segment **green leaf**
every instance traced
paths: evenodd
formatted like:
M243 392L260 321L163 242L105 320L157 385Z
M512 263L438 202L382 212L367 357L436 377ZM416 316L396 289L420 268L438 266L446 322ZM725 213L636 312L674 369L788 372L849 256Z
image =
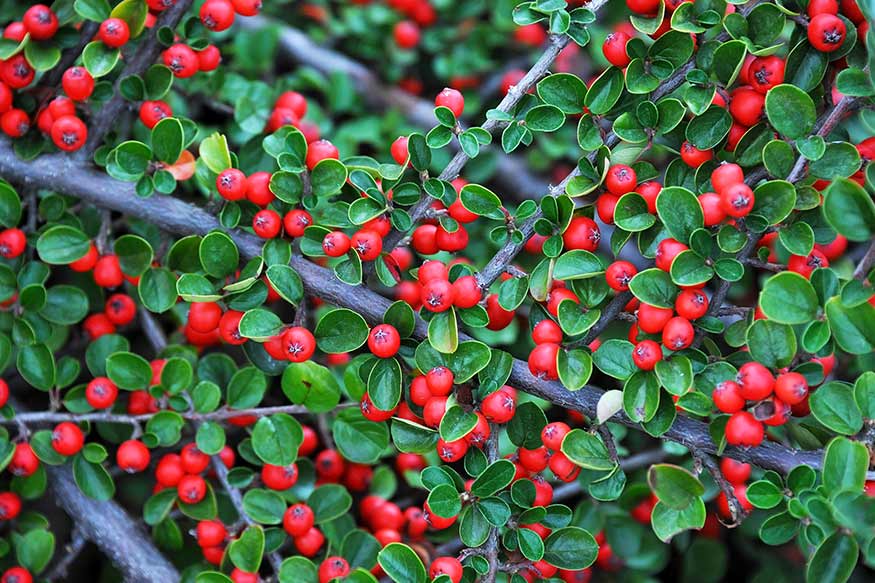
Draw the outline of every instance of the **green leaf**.
M152 248L148 241L138 236L130 234L124 234L115 241L113 249L118 258L122 271L126 274L133 276L142 275L151 265L154 257L154 253Z
M298 449L303 440L303 433L299 422L289 415L281 413L260 418L254 427L252 434L252 447L255 454L265 463L285 467L296 461Z
M395 446L399 451L407 453L417 453L421 454L433 451L437 443L439 436L438 432L426 427L401 418L394 418L391 422L391 430L392 440Z
M629 342L625 340L615 339L610 339L603 343L593 354L593 361L597 368L605 374L620 380L625 380L638 370L632 359L632 354L634 346Z
M260 342L265 342L270 338L280 333L284 324L276 314L268 310L259 308L245 312L240 321L238 327L241 336L247 338Z
M173 273L168 269L160 267L150 269L143 273L138 284L138 293L144 307L152 313L163 313L169 310L177 303L177 281Z
M339 193L347 178L347 169L340 161L333 159L324 159L317 164L313 169L311 173L311 186L313 195L319 197L326 197Z
M592 535L587 531L578 527L571 526L554 530L544 542L544 552L543 559L552 565L562 569L575 571L588 568L594 563L598 553L598 545Z
M671 464L658 464L650 467L648 474L648 484L659 500L670 508L677 510L682 510L693 504L695 500L700 500L705 491L704 487L698 479L685 469Z
M429 508L438 516L444 518L450 518L458 515L461 510L461 504L460 497L454 486L447 484L440 484L430 492L427 501Z
M283 299L296 306L297 306L303 297L303 284L300 277L294 269L287 265L280 264L276 264L268 267L265 273L271 285Z
M562 452L573 462L583 468L598 471L610 471L616 466L602 440L597 436L580 429L573 429L564 439L561 448Z
M87 44L82 53L83 63L90 74L96 79L106 75L112 71L120 58L120 51L109 47L100 41L93 41Z
M787 218L794 209L797 199L796 190L791 183L781 180L773 180L759 185L754 191L754 201L753 214L759 215L767 219L770 225L775 225Z
M64 225L56 225L43 232L38 239L36 245L37 252L43 262L53 265L62 265L71 263L83 257L90 249L91 241L83 232L76 228Z
M402 388L402 372L400 363L394 358L379 359L368 376L368 394L376 408L385 411L393 411L400 401Z
M752 358L767 367L776 369L789 366L796 354L797 346L796 338L792 328L788 325L768 320L756 320L747 330L747 340Z
M847 435L854 435L862 429L863 423L863 417L855 398L854 391L851 386L841 382L833 381L823 385L810 395L810 401L811 412L818 421L828 428L840 434Z
M692 145L701 150L708 150L717 146L727 135L732 125L732 118L727 108L712 104L705 112L691 120L686 129L686 138ZM690 35L684 35L688 40ZM660 192L660 198L665 194Z
M578 390L584 387L591 375L592 371L592 359L589 353L581 349L573 350L559 350L557 357L557 365L559 377L563 385L568 389L572 391Z
M219 231L212 231L201 240L198 250L199 257L204 270L208 275L219 278L225 277L231 274L237 269L239 261L239 252L233 241L226 233Z
M152 152L157 160L170 164L172 164L178 160L184 147L184 134L182 125L177 118L169 117L161 120L152 128L151 135Z
M37 574L42 572L51 561L55 548L55 539L52 533L41 528L34 528L22 535L13 537L17 562L23 567L32 573ZM14 580L15 576L9 577Z
M426 573L426 569L418 555L407 545L400 543L390 543L381 550L378 555L378 562L388 577L396 583L427 583L429 579Z
M864 444L841 437L836 437L826 446L823 464L823 484L829 492L833 493L844 490L862 491L865 483L869 460L868 452Z
M451 309L435 314L430 321L428 327L428 340L432 347L442 353L449 354L455 352L458 346L458 330L455 309Z
M703 211L696 196L690 191L681 187L668 187L661 190L656 200L657 213L671 236L680 242L688 243L691 235L695 230L704 227Z
M760 307L768 318L780 323L791 324L801 324L809 322L816 317L818 308L818 301L816 293L812 285L805 277L793 272L782 272L773 276L766 281L761 293L759 303Z
M680 510L672 508L660 501L654 507L651 518L654 532L661 541L667 543L677 534L686 530L703 528L706 516L704 503L700 498L696 498L691 504Z
M618 100L623 91L625 83L621 69L612 66L599 76L591 86L585 97L584 103L588 108L591 114L596 115L600 115L606 113L611 110Z
M851 240L863 242L870 240L875 234L875 203L862 187L854 181L843 178L838 178L827 188L822 209L827 222L839 233Z
M314 512L314 519L316 524L322 524L333 520L345 514L350 508L352 503L352 499L346 488L338 484L328 484L317 487L307 499L307 503Z
M747 498L754 507L764 509L771 509L778 505L783 499L783 493L776 485L765 479L749 483L746 493Z
M332 429L332 433L338 449L345 459L356 463L373 464L380 458L389 443L389 430L387 424L374 422L365 419L358 408L343 410L335 419Z
M310 412L317 413L332 411L340 401L341 393L340 386L332 373L327 368L312 361L306 361L301 363L290 363L283 372L281 382L282 390L292 403L305 405Z
M659 268L652 268L640 272L633 277L629 284L629 288L633 295L642 302L661 308L673 308L678 290L669 274Z
M96 500L104 501L112 499L115 492L115 486L111 476L101 464L92 463L86 460L84 456L80 453L75 456L73 460L73 475L76 483L80 490L87 496Z
M369 331L367 324L362 316L351 310L340 308L325 313L319 320L314 333L319 349L327 353L343 353L350 352L359 348L366 342Z
M494 462L487 467L475 480L471 488L471 492L473 495L481 498L491 496L506 488L512 482L515 472L514 464L508 460L501 459Z
M460 405L452 405L447 410L440 422L439 432L444 441L451 442L462 438L473 430L478 421L477 415L472 411L465 411Z
M273 491L258 488L247 491L243 497L243 510L251 519L261 524L281 524L286 508L286 502L279 494Z
M503 215L500 210L502 207L502 203L499 197L490 190L480 185L471 183L462 187L459 196L462 206L471 212L481 216L496 218L501 218Z
M564 114L579 114L583 109L584 100L587 90L586 86L580 78L572 74L564 73L558 73L547 76L536 84L537 94L544 102L560 109Z
M591 278L603 274L605 269L598 257L592 253L585 250L571 250L561 255L556 261L553 268L553 277L558 280L563 281Z
M527 112L525 117L526 127L531 131L552 132L558 130L563 124L565 120L565 116L559 108L551 105L539 105L534 107Z
M849 579L857 563L859 548L855 538L845 534L841 531L836 531L819 545L810 559L806 571L806 581L810 583L843 583Z
M866 354L875 349L875 307L868 303L863 303L854 307L847 307L842 304L840 297L832 297L825 305L828 322L835 340L842 349L852 354Z
M810 134L816 121L816 112L813 100L803 89L789 84L782 84L771 88L767 93L765 101L765 110L770 123L779 133L791 139L796 139Z
M198 428L196 434L196 441L198 448L203 452L209 455L216 455L224 448L226 436L223 427L217 423L210 421L204 421Z
M201 141L199 149L200 158L212 173L218 174L232 166L231 158L226 137L220 133L215 133Z
M89 20L100 23L110 17L111 8L109 4L108 0L75 0L73 7L76 13L82 17Z
M152 376L152 371L148 361L136 354L129 352L118 352L109 356L106 362L107 376L120 388L128 390L144 389L149 386Z
M250 572L257 572L261 564L265 546L265 534L263 528L258 525L253 525L246 528L240 536L228 545L227 553L233 565L243 571Z

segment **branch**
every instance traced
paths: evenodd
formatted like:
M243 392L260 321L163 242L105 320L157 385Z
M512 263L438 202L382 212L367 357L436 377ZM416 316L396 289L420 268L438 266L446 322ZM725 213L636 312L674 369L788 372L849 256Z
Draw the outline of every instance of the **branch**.
M875 238L870 243L870 244L865 254L860 260L853 273L853 278L861 280L865 280L869 271L875 263Z
M254 235L236 230L223 229L217 219L200 208L175 198L157 195L143 199L136 195L133 184L119 182L96 170L82 167L66 156L57 154L43 155L31 161L22 161L15 156L7 139L0 141L0 175L12 182L57 191L147 221L168 232L180 235L203 235L215 229L226 231L236 243L242 257L249 259L261 254L262 241ZM307 293L318 296L328 303L355 310L371 323L380 323L390 302L376 293L360 286L349 286L336 279L332 272L298 256L293 256L291 265L301 277ZM569 391L557 382L545 381L533 376L525 362L515 359L508 383L523 391L594 418L602 390L588 385L578 391ZM805 464L817 470L822 466L822 450L802 452L774 443L764 443L759 447L747 449L734 447L725 447L725 454L741 461L787 474L794 466ZM664 438L714 455L719 449L711 438L706 424L680 415ZM413 336L421 340L427 336L427 324L417 316ZM633 422L621 412L611 420L640 430L640 425ZM468 336L460 333L460 341L469 340Z
M106 135L118 122L128 102L120 92L120 83L127 77L144 73L157 59L163 48L158 38L158 33L164 26L174 30L182 18L191 7L193 0L176 0L175 4L160 14L154 26L146 33L135 53L128 61L122 72L116 80L112 99L102 106L91 122L88 139L85 145L76 155L81 159L89 158L101 144Z
M735 494L734 488L725 477L713 457L693 449L692 448L691 452L696 462L706 469L710 474L723 493L727 500L731 515L732 523L726 526L733 528L741 524L747 514L745 510Z
M86 545L88 541L87 537L83 534L80 528L74 527L71 536L71 541L63 547L64 554L61 558L43 578L46 581L50 582L66 579L70 567L79 556Z

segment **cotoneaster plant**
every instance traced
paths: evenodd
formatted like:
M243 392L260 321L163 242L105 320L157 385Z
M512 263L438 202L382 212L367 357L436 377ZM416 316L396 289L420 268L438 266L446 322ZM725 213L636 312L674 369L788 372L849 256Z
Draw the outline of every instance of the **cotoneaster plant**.
M875 13L872 0L638 0L453 2L441 0L264 3L259 0L59 0L49 5L0 5L0 423L0 583L86 579L208 583L451 582L780 579L833 583L871 578L875 562L875 292L875 150L870 22Z

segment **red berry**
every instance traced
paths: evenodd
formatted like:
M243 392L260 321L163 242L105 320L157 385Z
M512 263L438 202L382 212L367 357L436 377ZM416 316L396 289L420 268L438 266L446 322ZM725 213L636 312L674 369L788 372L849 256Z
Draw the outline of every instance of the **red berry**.
M629 166L620 164L610 166L605 182L605 186L609 192L617 196L620 196L634 190L637 184L637 179L635 171Z
M626 66L632 61L626 51L626 45L630 39L629 35L621 31L611 33L607 36L602 46L602 51L606 59L613 65L621 68Z
M737 376L737 381L740 386L741 395L746 399L752 401L759 401L765 399L771 395L775 384L775 380L768 368L757 362L753 361L744 364L739 368Z
M804 277L809 278L814 270L818 268L825 268L829 266L829 261L823 253L819 249L815 249L807 256L791 255L787 263L788 270L798 273Z
M206 483L202 477L198 475L191 475L190 474L182 477L177 486L177 493L181 501L186 504L195 504L201 501L206 494Z
M264 239L272 239L279 235L282 224L282 220L277 212L271 209L263 209L255 214L253 218L253 229L256 235Z
M235 13L234 7L229 0L207 0L201 7L199 15L201 21L206 28L215 32L220 32L226 30L234 23Z
M487 329L497 331L505 328L512 322L516 313L512 310L505 310L499 303L497 294L491 294L487 297L486 304L486 310L488 318Z
M75 424L71 422L60 422L53 430L51 436L51 444L54 450L58 453L65 456L70 456L74 455L80 451L84 444L84 436L80 428Z
M203 72L209 72L215 70L221 62L221 53L217 46L210 44L204 50L195 51L198 61L199 70Z
M29 8L24 14L22 18L22 23L33 40L38 41L48 40L54 36L58 29L59 23L57 16L48 6L41 4L37 4Z
M68 115L56 119L52 125L51 130L51 135L53 143L61 150L69 152L79 150L85 143L88 135L87 128L84 122L77 117L72 115Z
M480 405L480 409L482 413L488 421L499 424L506 423L512 419L515 413L516 405L516 399L514 394L504 388L492 393L485 398Z
M546 468L549 462L550 457L550 453L546 447L542 446L535 449L520 448L518 451L519 462L528 472L536 473L540 472Z
M304 535L313 527L314 521L314 514L311 508L303 503L298 503L289 507L284 514L283 519L283 528L292 538Z
M124 276L117 256L113 254L108 254L100 257L95 264L93 271L93 276L95 281L100 287L109 288L120 286L124 280Z
M554 451L560 451L562 442L571 429L566 423L560 422L553 422L546 425L542 430L541 435L542 441L546 447Z
M318 476L322 479L328 481L336 481L340 479L344 472L345 468L345 462L338 452L332 449L326 449L319 453L315 460L315 465Z
M416 228L412 234L411 243L414 249L419 253L423 255L432 255L440 251L436 243L437 226L429 224L425 224Z
M742 87L732 91L729 109L730 113L735 120L743 126L749 127L757 124L764 113L765 96L764 95L750 88Z
M323 237L322 247L325 254L330 257L339 257L347 253L350 248L351 244L350 238L343 231L334 231L327 234Z
M421 295L422 305L426 310L434 312L442 312L451 308L455 298L455 293L453 285L446 280L432 280L422 286Z
M445 556L434 559L431 564L429 570L429 578L434 579L441 575L446 575L454 583L460 583L463 573L463 568L459 560L453 557L447 557Z
M662 332L668 322L673 316L673 311L669 308L661 308L643 303L639 305L637 314L638 324L642 331L649 334L658 334Z
M677 297L675 303L675 310L680 316L689 320L695 320L702 317L707 313L709 306L709 301L707 297L701 290L695 289L687 289L681 291Z
M187 45L180 43L173 45L164 51L162 56L163 62L172 72L177 78L189 78L196 74L199 70L199 61L196 53ZM211 0L210 4L215 1L223 1L221 0Z
M676 256L690 247L672 238L666 238L661 241L657 247L655 262L656 266L666 272L670 271L671 266Z
M216 179L216 186L219 193L222 198L231 201L243 200L246 196L247 184L247 179L244 173L238 169L234 168L228 168L220 173Z
M420 38L420 28L413 22L404 20L397 23L393 30L393 36L396 44L403 49L410 49L414 48L419 44Z
M119 18L110 18L103 21L99 28L98 37L104 44L111 48L118 48L126 44L130 38L130 31L127 22Z
M35 76L35 72L26 59L23 53L18 53L8 59L0 65L0 79L12 89L22 89L30 84L33 80Z
M423 507L423 513L426 521L431 527L437 530L442 530L448 528L457 521L457 517L455 516L448 518L441 517L433 513L426 501Z
M383 241L379 234L374 231L368 230L360 230L351 236L351 246L357 253L363 261L374 261L381 255Z
M392 144L390 150L392 156L398 165L406 165L409 157L408 144L408 136L399 136Z
M196 529L196 536L197 544L202 548L214 547L222 545L227 538L228 533L223 523L218 520L202 520L198 522Z
M723 474L730 483L735 485L744 484L751 474L751 467L748 463L739 462L730 458L722 458L720 467Z
M266 464L262 467L261 476L262 481L267 488L280 491L286 490L290 488L297 482L298 476L298 470L296 464L293 463L287 466L279 466Z
M105 313L112 323L120 326L129 324L134 318L136 314L136 305L131 297L122 293L116 293L109 297L105 305Z
M532 339L536 345L547 343L561 344L564 336L560 326L550 319L544 319L537 323L532 330Z
M658 361L662 360L662 352L659 344L651 340L643 340L635 345L633 351L632 356L634 364L640 369L646 371L652 370Z
M316 555L324 543L324 536L317 528L311 528L304 534L294 538L295 547L301 554L307 557L312 557Z
M14 452L8 466L11 473L16 476L27 477L36 472L39 467L40 461L31 447L27 442L16 443Z
M5 134L13 138L18 138L26 134L30 127L30 119L25 111L15 108L7 111L0 116L0 126Z
M0 578L0 583L33 583L33 578L30 572L23 567L16 566L6 570Z
M725 430L726 439L729 444L734 445L748 447L754 447L759 445L762 441L764 437L764 430L763 425L760 421L756 420L752 414L745 411L733 413L726 425Z
M695 332L691 323L685 318L678 316L670 319L666 324L663 330L662 337L662 343L667 349L675 351L682 350L690 346L695 336Z
M223 314L222 309L216 302L196 302L191 304L188 315L188 325L194 330L201 333L207 333L211 332L217 328Z
M684 141L681 146L680 154L684 163L693 168L697 168L714 157L713 150L700 150L687 141Z
M316 343L314 336L310 331L302 327L293 327L286 330L282 333L282 339L284 347L284 351L289 361L298 363L309 360L315 351Z
M438 107L442 106L450 109L457 118L461 116L464 110L464 99L461 93L455 89L445 88L435 97L435 106Z
M721 195L721 200L723 211L728 215L734 218L740 218L745 216L751 212L755 203L753 191L745 183L738 183L725 189Z
M751 62L748 68L748 76L751 86L759 92L765 94L773 87L782 83L784 79L785 63L783 59L774 55L769 56L758 57Z
M275 107L289 109L299 118L303 118L307 112L308 104L305 96L298 92L294 91L286 91L281 94L275 103Z
M781 374L776 379L774 388L775 396L783 402L791 406L802 402L808 396L809 390L808 384L804 376L799 373L793 372Z
M448 280L448 268L443 262L435 260L429 260L424 262L417 272L417 276L421 284L426 284L435 280Z
M79 66L74 66L66 70L62 77L62 86L64 91L71 100L78 101L83 101L89 98L93 92L95 81L86 68Z
M482 297L482 292L479 284L475 276L467 275L469 276L463 276L452 283L454 298L453 302L456 307L463 308L471 308L478 304Z
M188 443L182 449L180 453L180 459L184 472L191 474L198 474L206 470L210 462L210 457L206 454L197 448L196 443Z
M307 169L311 170L320 162L325 159L339 159L339 151L332 143L327 140L322 139L308 144L308 150L306 158Z
M730 187L744 182L744 173L739 165L731 163L723 163L711 172L711 180L713 188L716 193L720 194Z
M18 495L12 492L2 492L0 495L0 521L14 520L19 515L21 508L21 501Z
M601 236L598 225L590 217L579 216L572 219L568 226L563 234L563 241L566 249L573 250L578 249L592 252L597 250Z
M136 473L141 472L148 467L150 460L150 454L149 449L140 441L133 438L122 443L117 450L116 459L119 468L128 473Z
M833 52L841 48L846 36L846 25L837 15L823 13L815 16L809 21L807 32L809 41L814 48L822 52Z
M383 358L388 358L394 356L397 352L400 346L400 336L397 330L394 326L387 324L380 324L372 329L368 337L368 348L374 355Z
M118 388L108 377L96 377L87 384L85 395L87 402L96 409L105 409L111 407L115 402L118 395Z
M221 317L219 323L219 334L223 342L232 345L243 345L248 339L241 335L239 329L239 324L244 313L238 311L229 309Z
M159 485L166 487L173 487L177 486L179 482L186 473L182 466L181 456L174 454L165 454L159 461L156 467L155 476Z
M375 422L384 422L391 418L395 413L395 409L389 410L382 410L376 407L371 400L370 395L366 392L362 397L360 404L360 409L364 417L369 420Z
M97 313L89 316L83 321L83 329L92 341L106 334L114 334L116 331L115 325L102 313Z
M139 116L141 121L147 128L151 129L162 119L173 116L173 112L168 104L159 100L154 101L144 101L141 105L139 111Z
M452 392L454 381L454 374L450 369L444 366L440 366L430 370L425 376L426 383L430 392L434 396L447 396Z
M456 231L451 232L446 230L442 226L438 226L435 235L435 241L439 249L448 252L458 252L468 247L469 239L467 231L462 225L459 225Z
M558 380L557 358L560 348L558 344L550 343L544 343L536 346L529 355L528 362L530 372L535 376L542 379L551 380Z
M726 213L723 208L722 200L719 194L712 192L707 192L698 196L698 200L703 211L704 225L708 227L719 225L726 219Z
M286 234L292 237L303 237L306 228L313 224L313 219L309 212L299 209L294 209L286 213L283 219L283 225Z
M26 236L23 231L17 228L11 228L0 231L0 256L7 259L12 259L16 258L22 254L26 247Z
M652 15L656 13L659 6L659 0L626 0L626 4L631 11L637 14L648 15Z
M629 283L633 277L637 274L637 269L631 262L621 260L613 262L607 269L605 275L608 286L617 292L628 291L629 287Z
M460 439L450 442L445 441L441 437L438 441L436 448L439 456L441 460L447 463L450 463L458 461L464 457L468 450L468 444L465 439Z

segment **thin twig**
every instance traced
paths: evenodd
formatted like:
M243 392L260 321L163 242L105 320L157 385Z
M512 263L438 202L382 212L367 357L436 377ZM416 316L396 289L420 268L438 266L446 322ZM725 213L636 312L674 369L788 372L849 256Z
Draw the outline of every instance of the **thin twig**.
M873 238L866 252L857 265L853 273L853 278L860 280L864 280L872 266L875 265L875 238Z
M77 559L89 540L77 526L72 530L70 542L63 548L64 553L59 560L43 578L47 582L62 580L67 578L69 568Z
M720 488L727 500L730 511L732 522L725 526L732 528L741 524L747 514L742 505L735 494L733 486L729 482L723 474L713 457L695 449L691 449L691 453L696 462L706 469Z

